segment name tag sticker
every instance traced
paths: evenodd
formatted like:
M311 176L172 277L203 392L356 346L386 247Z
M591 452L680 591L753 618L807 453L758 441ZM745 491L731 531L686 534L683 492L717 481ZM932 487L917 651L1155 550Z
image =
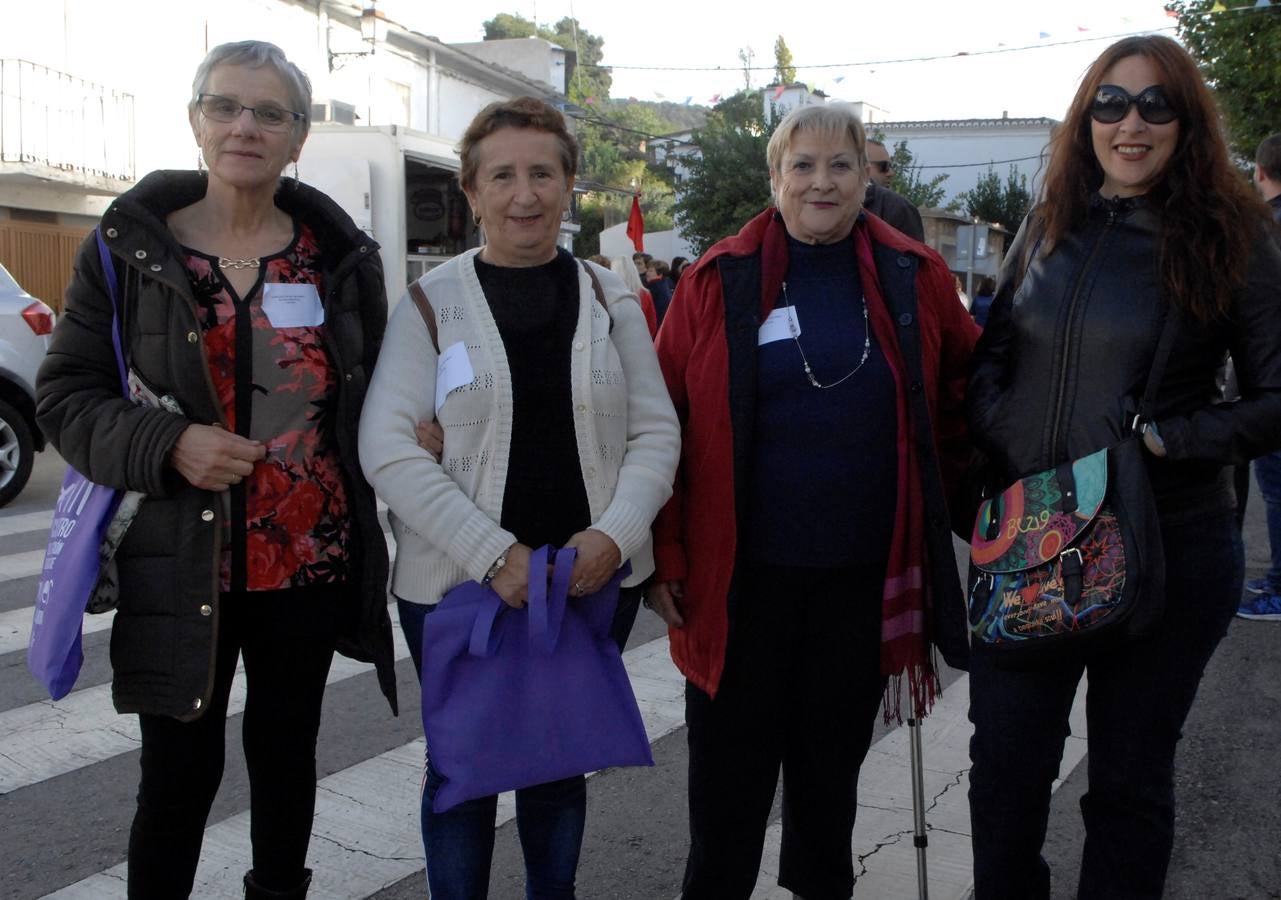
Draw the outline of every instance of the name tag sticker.
M264 287L262 307L264 313L274 328L314 327L324 324L324 310L315 286L309 283L266 283Z
M438 412L442 407L447 396L451 391L471 383L475 376L463 341L459 341L443 350L438 362L435 397L435 408Z
M790 339L801 334L801 330L795 307L788 306L774 309L760 327L758 334L758 346L781 340Z

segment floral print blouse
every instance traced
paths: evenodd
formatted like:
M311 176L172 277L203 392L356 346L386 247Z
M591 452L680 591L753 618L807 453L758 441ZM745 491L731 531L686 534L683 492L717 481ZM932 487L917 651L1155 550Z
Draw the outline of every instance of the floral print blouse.
M295 325L296 319L277 319L285 327L275 327L263 305L266 284L311 284L322 303L324 288L316 237L306 225L296 224L293 242L283 251L260 259L257 281L243 300L223 276L216 257L184 247L186 269L196 297L208 368L229 430L265 444L268 452L249 477L229 491L230 513L226 518L221 566L221 590L270 590L344 581L347 573L347 547L350 528L346 491L332 431L338 379L327 352L324 323Z

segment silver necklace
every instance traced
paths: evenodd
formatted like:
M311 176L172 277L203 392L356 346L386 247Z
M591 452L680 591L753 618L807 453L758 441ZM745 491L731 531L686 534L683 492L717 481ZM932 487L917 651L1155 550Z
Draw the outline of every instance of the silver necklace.
M865 340L861 359L854 369L838 380L829 384L823 384L815 376L799 340L799 334L796 327L796 321L794 317L788 315L788 323L791 334L802 360L805 374L811 385L817 389L829 389L838 386L846 381L859 371L867 361L870 355L870 331L868 311L865 294L861 294L862 312L865 331ZM782 282L782 288L785 306L792 306L788 297L786 282Z
M218 257L218 265L220 269L225 269L229 268L233 269L256 268L260 268L260 258L246 258L234 259L223 257Z

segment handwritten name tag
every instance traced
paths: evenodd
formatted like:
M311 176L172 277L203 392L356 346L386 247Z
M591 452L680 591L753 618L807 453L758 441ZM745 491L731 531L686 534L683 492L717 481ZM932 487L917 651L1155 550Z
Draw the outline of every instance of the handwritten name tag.
M435 408L438 412L442 407L448 394L455 389L470 384L474 379L474 372L467 354L464 342L459 341L444 349L438 361L435 397Z
M314 285L309 283L266 283L264 287L262 309L274 328L314 327L324 324L324 309Z
M795 307L788 306L774 309L760 327L758 334L758 346L776 341L789 339L801 335L801 329Z

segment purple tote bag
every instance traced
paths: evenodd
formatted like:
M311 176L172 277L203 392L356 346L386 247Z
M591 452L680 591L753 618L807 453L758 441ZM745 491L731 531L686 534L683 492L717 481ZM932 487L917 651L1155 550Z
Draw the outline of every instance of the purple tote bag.
M37 592L27 657L29 668L55 701L65 696L74 685L83 662L81 626L87 603L96 585L102 565L100 551L104 536L124 492L96 484L68 465L55 510ZM129 395L127 376L122 352L114 265L100 234L95 231L104 275L113 304L112 337L124 397Z
M423 625L422 716L431 763L445 780L434 797L433 810L440 813L464 801L617 766L653 765L648 739L618 648L608 634L621 582L631 570L626 564L599 593L570 600L568 595L575 550L556 550L550 589L545 575L553 550L546 546L532 553L527 608L510 609L492 589L471 580L450 591Z

